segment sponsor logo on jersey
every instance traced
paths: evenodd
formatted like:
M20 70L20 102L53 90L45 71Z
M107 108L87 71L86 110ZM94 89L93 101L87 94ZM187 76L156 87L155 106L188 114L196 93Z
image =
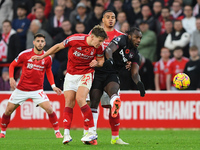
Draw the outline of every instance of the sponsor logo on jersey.
M32 69L33 68L33 64L31 63L27 63L27 67L28 69Z
M192 71L197 67L195 66L191 67L187 67L187 71Z
M125 57L124 52L122 48L119 53L121 55L124 62L127 62L129 60Z

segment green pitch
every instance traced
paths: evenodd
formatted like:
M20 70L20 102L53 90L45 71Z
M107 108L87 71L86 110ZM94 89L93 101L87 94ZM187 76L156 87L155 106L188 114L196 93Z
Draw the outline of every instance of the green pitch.
M73 141L66 145L62 145L62 139L56 139L55 135L53 130L47 129L49 130L41 130L33 129L35 130L26 129L22 129L18 130L8 129L7 134L5 139L0 139L0 150L68 150L92 150L96 149L103 150L158 150L200 150L200 130L120 130L120 137L126 142L131 143L128 145L111 145L110 143L111 133L109 129L103 130L98 130L98 145L94 146L95 145L84 145L80 140L82 137L82 130L71 130L71 134ZM63 133L63 130L60 131Z

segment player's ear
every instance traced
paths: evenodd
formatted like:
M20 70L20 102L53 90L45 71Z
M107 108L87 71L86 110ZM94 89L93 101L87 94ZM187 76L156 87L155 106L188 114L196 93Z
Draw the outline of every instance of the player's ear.
M131 39L131 35L128 35L128 38Z
M102 18L102 22L104 23L104 18Z
M35 45L35 40L33 40L33 45Z

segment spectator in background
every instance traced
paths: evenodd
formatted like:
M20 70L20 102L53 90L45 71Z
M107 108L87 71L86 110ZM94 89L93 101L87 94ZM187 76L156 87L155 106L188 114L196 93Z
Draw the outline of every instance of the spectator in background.
M186 5L184 8L184 13L185 17L182 21L183 27L186 31L187 32L191 35L192 35L192 34L196 29L196 24L195 26L196 22L196 18L192 16L192 7L190 5Z
M142 21L139 26L140 29L143 35L142 38L141 42L138 48L140 54L146 58L147 58L152 62L156 61L156 49L157 39L155 33L153 31L149 30L149 26L147 22L146 21Z
M116 30L120 30L122 23L123 23L127 21L126 18L127 20L126 13L124 12L119 12L117 15L117 21L114 27Z
M171 50L171 52L177 47L181 47L183 50L184 54L182 54L186 57L189 57L189 46L190 38L190 34L186 32L182 25L182 24L181 20L175 20L174 25L174 31L173 29L172 33L168 34L168 35L165 42L164 46Z
M181 4L179 3L181 2L174 1L172 5L172 9L171 13L173 17L174 20L181 20L185 17L184 16Z
M79 2L76 7L76 10L72 11L70 15L70 19L69 19L72 25L72 30L75 30L75 26L77 22L81 22L85 24L86 25L88 24L89 16L90 15L86 13L86 9L87 11L85 4L81 2ZM89 29L86 29L86 32L89 32Z
M180 47L176 47L173 52L174 57L167 63L166 76L166 84L167 90L176 90L174 86L173 85L173 79L175 75L179 73L183 73L186 63L190 60L189 59L185 57L183 57L183 49Z
M114 8L114 10L113 10L116 16L117 16L119 12L123 12L123 6L122 8L123 4L122 0L114 0L113 4Z
M28 29L30 25L30 20L26 18L27 8L25 4L23 3L19 5L17 9L17 18L12 21L12 26L13 28L17 33L20 39L21 50L25 50L26 48L26 36Z
M56 6L54 10L54 14L56 14L50 18L49 23L50 27L49 25L49 32L52 37L53 37L58 33L62 31L62 28L61 28L63 20L64 20L64 11L63 7L59 6Z
M94 8L94 12L92 12L91 16L90 14L90 19L88 20L88 24L87 25L90 31L95 25L101 24L100 23L102 19L102 16L104 9L103 5L102 5L98 3L97 3Z
M123 22L121 26L121 27L120 31L124 33L126 33L130 28L130 26L128 22Z
M137 19L136 21L136 25L139 25L141 21L146 21L148 23L149 27L149 29L153 31L157 34L158 32L158 23L153 16L150 8L148 5L144 5L142 8L141 12L143 17L141 19Z
M36 19L36 15L35 14L36 10L40 8L41 9L43 9L45 18L48 18L51 11L51 0L45 0L45 2L44 2L40 0L36 0L34 7L32 7L32 11L31 12L27 17L28 19L32 21L34 19Z
M69 19L71 13L74 9L74 1L72 0L65 0L65 6L66 6L64 10L64 15L66 19Z
M41 23L42 25L41 29L42 29L48 32L49 34L50 32L50 27L48 19L45 18L44 14L44 10L41 8L37 8L35 12L35 16L37 20L38 19Z
M160 33L158 34L164 34L166 29L165 28L165 22L168 20L173 20L172 14L171 16L170 13L170 9L168 7L164 7L164 9L163 7L161 11L161 15L158 19L158 20L160 23Z
M140 8L141 4L139 0L132 0L131 5L132 6L130 10L126 10L127 18L128 21L131 27L132 26L134 25L136 20L139 19L141 19L142 18L141 7Z
M156 51L157 56L157 60L161 59L160 58L160 51L162 48L163 46L164 48L164 44L169 33L170 34L171 33L173 28L173 24L171 20L166 20L165 23L164 27L165 25L165 32L162 34L158 36L157 41L157 53Z
M162 3L158 1L155 1L153 4L153 15L155 19L158 19L160 17L162 8Z
M191 46L189 50L190 58L189 62L187 62L185 67L184 69L184 73L186 73L190 78L191 83L189 87L188 86L187 90L200 90L200 77L199 79L200 75L200 58L198 54L198 48L195 46Z
M81 22L77 22L75 26L75 33L82 34L86 34L85 28L86 29L85 25Z
M200 18L196 18L196 27L197 29L192 33L190 45L192 46L196 45L194 46L197 46L199 53L200 56L200 40L199 42L200 36Z
M53 44L54 45L61 42L67 38L68 36L72 35L71 24L69 20L64 20L62 23L62 32L59 33L55 36ZM65 62L63 61L67 60L68 56L68 48L67 48L63 49L63 50L56 53L55 56L56 59L59 60L60 63Z
M10 22L13 18L13 10L12 5L13 7L13 1L11 0L5 0L3 1L4 0L0 1L2 2L0 8L0 33L2 29L2 24L4 21L5 20L10 20Z
M41 25L42 26L39 20L35 19L33 20L31 21L33 22L31 22L29 30L27 34L26 47L28 49L33 47L34 36L36 33L40 33L44 35L46 38L45 37L46 41L46 44L44 48L44 50L46 50L50 48L52 46L53 42L52 38L51 37L45 30L41 29Z
M200 10L199 12L200 8L200 0L196 0L197 2L193 9L193 16L198 16L199 18Z
M0 78L0 91L10 91L9 75L9 71L8 67L4 67L2 70L2 74Z
M152 61L151 61L143 56L141 56L141 58L139 72L141 79L141 80L144 84L145 90L153 90L154 88L154 75Z
M20 42L19 37L14 29L12 29L12 26L10 21L9 20L5 20L2 25L2 34L0 36L0 63L11 63L14 59L20 52L21 51L20 46Z
M163 47L161 50L160 54L161 58L160 60L155 63L154 68L154 73L155 75L154 80L155 86L155 90L159 91L160 90L166 90L166 70L167 66L166 68L168 61L169 63L170 57L169 59L170 55L170 50L167 48Z

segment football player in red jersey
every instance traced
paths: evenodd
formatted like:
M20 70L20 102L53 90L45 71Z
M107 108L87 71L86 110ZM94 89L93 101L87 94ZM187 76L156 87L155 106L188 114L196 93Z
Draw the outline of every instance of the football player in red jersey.
M48 114L50 122L54 128L55 132L57 138L63 138L59 130L58 120L56 115L51 106L48 98L44 92L43 89L43 85L45 70L47 75L47 76L53 90L59 95L61 95L62 91L58 88L55 86L54 79L51 69L52 60L50 56L46 58L39 61L32 61L31 57L35 55L41 55L45 53L43 49L46 43L45 40L45 36L41 34L36 34L34 37L33 45L34 43L34 48L28 49L20 53L16 59L11 63L9 68L10 84L11 88L15 89L10 97L5 111L2 117L1 124L1 129L0 138L5 138L6 132L7 127L10 121L10 117L12 113L16 108L24 103L27 99L31 98L36 105L39 106L45 110ZM19 84L16 86L16 82L13 76L14 76L14 69L18 64L22 64L22 74L20 78Z
M94 125L92 113L90 107L86 103L86 98L88 94L92 84L93 77L94 67L99 67L103 66L104 61L102 45L103 41L107 38L107 34L101 26L95 26L92 30L91 35L81 34L75 34L66 38L64 41L51 47L44 55L40 56L35 56L31 58L34 60L41 60L49 55L67 47L69 47L68 55L67 72L65 77L64 86L65 105L63 122L64 124L64 135L63 144L69 143L72 139L70 135L70 129L73 116L73 109L75 104L75 100L76 100L83 114L84 118L84 122L88 125L89 129L88 134L84 136L81 140L83 142L89 142L93 140L97 139L96 129L94 131Z

